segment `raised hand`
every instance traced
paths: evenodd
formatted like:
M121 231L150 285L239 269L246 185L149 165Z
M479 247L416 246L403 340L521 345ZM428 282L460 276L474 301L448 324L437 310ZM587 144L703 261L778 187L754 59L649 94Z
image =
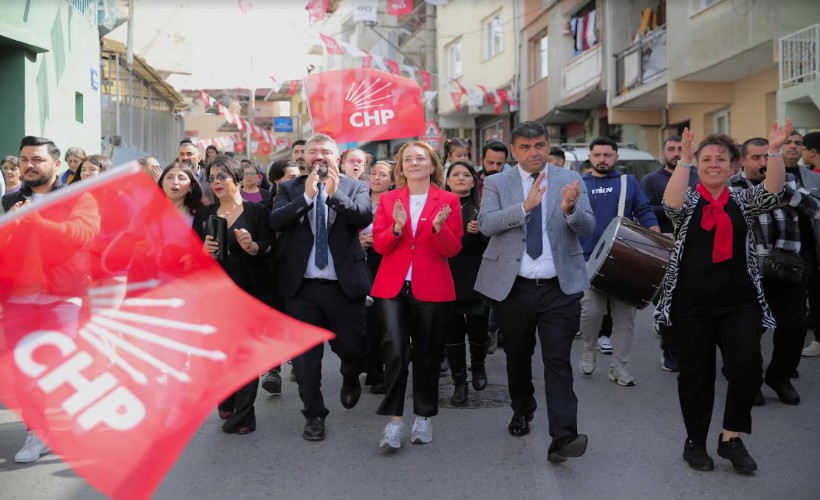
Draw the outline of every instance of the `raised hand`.
M402 204L398 199L394 205L393 216L395 223L393 228L395 233L400 233L407 221L407 213Z
M448 204L444 204L434 218L433 223L434 231L437 232L440 230L441 226L450 214L452 210Z
M680 162L684 164L691 164L694 156L694 147L693 143L694 139L694 133L687 127L683 130L681 144L682 142L682 150Z
M338 187L339 179L339 171L336 165L328 164L328 175L324 182L325 182L324 190L328 198L331 198L335 193Z
M314 200L317 194L318 190L318 166L314 166L311 170L306 180L305 185L305 195L310 199Z
M562 200L560 207L564 213L569 214L573 212L579 196L580 196L579 181L575 180L572 184L565 186L561 188Z
M546 187L540 187L545 176L545 171L542 171L535 180L524 202L524 211L529 212L541 203L542 197Z
M769 145L769 149L772 151L776 151L780 149L782 145L790 135L792 131L792 122L791 118L787 118L784 127L778 129L778 122L774 121L772 125L770 133L768 137Z

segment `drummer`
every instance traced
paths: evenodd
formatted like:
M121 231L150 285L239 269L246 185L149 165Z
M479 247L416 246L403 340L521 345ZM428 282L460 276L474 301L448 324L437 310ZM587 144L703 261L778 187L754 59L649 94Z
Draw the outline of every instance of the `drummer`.
M580 240L587 262L602 234L613 218L621 215L654 231L660 231L658 221L636 178L615 168L618 157L618 146L611 138L600 137L591 141L589 158L593 169L583 176L596 221L596 227L590 235ZM582 309L580 325L584 342L579 368L582 374L591 375L596 367L598 330L609 303L613 324L611 339L612 347L612 360L608 378L622 386L635 386L635 379L627 370L633 336L636 308L614 296L610 296L591 288L586 290L581 302ZM620 212L619 205L624 206Z

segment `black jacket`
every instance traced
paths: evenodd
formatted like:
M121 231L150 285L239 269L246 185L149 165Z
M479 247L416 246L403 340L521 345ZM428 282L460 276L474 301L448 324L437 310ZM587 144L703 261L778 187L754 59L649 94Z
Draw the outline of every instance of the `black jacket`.
M369 293L372 283L364 252L358 240L359 231L371 224L372 218L368 185L340 175L338 188L334 196L328 199L328 242L339 283L344 293L352 298L363 297ZM283 233L275 267L278 289L284 298L292 298L299 288L306 270L310 253L314 243L314 237L309 218L314 204L308 204L304 196L307 175L280 184L274 199L270 219L271 229Z
M474 289L476 279L482 260L482 256L488 245L489 238L480 233L476 234L469 234L466 227L471 220L476 220L479 208L472 200L465 202L465 198L461 198L462 204L462 218L464 233L462 237L462 249L457 255L449 259L449 264L456 288L456 301L485 299L486 297Z
M259 253L254 256L242 251L241 264L245 273L252 280L252 290L245 290L261 301L271 306L275 305L275 294L267 263L273 247L274 236L268 224L268 208L264 205L252 202L243 201L243 214L248 224L248 230L251 234L253 241L259 245ZM204 206L198 209L194 217L193 228L199 237L204 241L207 231L207 223L210 216L217 214L218 204Z

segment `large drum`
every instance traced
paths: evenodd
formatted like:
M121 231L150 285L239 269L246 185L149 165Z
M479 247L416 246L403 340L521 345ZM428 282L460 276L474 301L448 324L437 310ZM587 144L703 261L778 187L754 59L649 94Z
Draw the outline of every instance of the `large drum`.
M650 304L658 293L660 285L668 266L674 240L662 234L645 228L623 217L615 217L606 228L594 249L587 264L587 270L593 288L607 295L612 296L640 309Z

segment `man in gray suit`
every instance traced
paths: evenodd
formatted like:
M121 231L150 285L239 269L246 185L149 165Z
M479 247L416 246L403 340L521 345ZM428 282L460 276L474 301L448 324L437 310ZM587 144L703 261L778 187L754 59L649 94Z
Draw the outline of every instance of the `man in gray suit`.
M537 122L523 122L511 132L511 153L518 163L513 169L486 178L478 221L481 232L490 238L474 288L493 300L500 329L505 332L505 348L509 389L514 414L507 430L515 437L526 435L536 407L532 378L531 359L534 352L536 328L541 344L550 435L553 439L548 452L548 460L553 463L563 462L569 457L580 457L586 450L587 436L577 433L577 398L574 392L570 356L573 338L579 327L582 295L589 283L579 237L587 235L594 229L595 221L584 184L576 172L546 164L550 148L546 128Z

